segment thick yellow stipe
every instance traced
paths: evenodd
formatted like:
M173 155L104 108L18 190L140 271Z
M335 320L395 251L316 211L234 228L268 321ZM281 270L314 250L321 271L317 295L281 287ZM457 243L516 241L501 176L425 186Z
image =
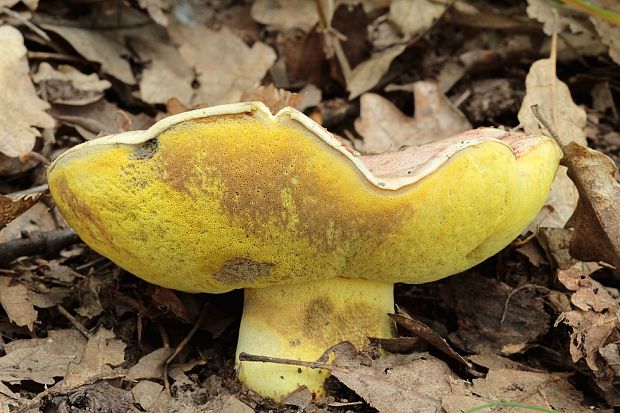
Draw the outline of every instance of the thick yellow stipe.
M394 326L387 314L394 311L393 294L393 284L380 282L355 279L334 278L329 280L295 285L277 286L258 289L246 289L243 315L240 327L237 354L244 352L250 354L309 361L315 361L330 347L342 341L349 341L361 350L368 344L367 337L391 338L394 333ZM239 363L239 378L250 389L278 401L304 384L318 398L324 395L323 383L329 373L323 370L279 364L243 361Z

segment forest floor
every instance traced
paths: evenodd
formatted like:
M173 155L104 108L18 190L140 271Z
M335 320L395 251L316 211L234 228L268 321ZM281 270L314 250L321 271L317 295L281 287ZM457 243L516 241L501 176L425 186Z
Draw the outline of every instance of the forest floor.
M583 9L583 1L385 0L198 1L0 0L0 195L0 284L0 412L281 412L514 412L531 410L570 412L612 411L620 402L620 272L620 190L617 167L620 157L620 6L613 0L594 2L603 9ZM235 352L243 301L242 290L221 294L187 294L152 285L128 273L84 244L69 228L48 193L46 170L51 161L73 145L109 134L146 128L167 116L194 108L261 99L274 111L288 105L299 109L361 153L376 153L429 143L477 127L519 128L530 134L556 135L566 155L543 211L521 237L476 267L434 283L395 286L399 339L372 341L372 345L395 353L380 359L338 351L326 398L313 401L308 391L295 392L280 406L243 388L235 376ZM538 119L530 106L540 107Z

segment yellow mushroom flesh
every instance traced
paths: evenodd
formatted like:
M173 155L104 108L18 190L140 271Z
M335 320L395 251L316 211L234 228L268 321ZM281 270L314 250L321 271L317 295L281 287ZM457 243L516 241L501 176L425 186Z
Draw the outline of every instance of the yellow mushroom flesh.
M562 153L551 139L489 129L474 130L441 143L363 158L349 152L331 134L294 109L286 108L274 116L261 103L253 102L188 112L165 119L148 130L105 137L77 146L59 157L49 169L49 187L61 213L87 244L128 271L154 284L183 291L219 293L246 287L245 303L237 352L313 361L336 342L347 340L362 348L368 336L391 337L393 327L386 314L393 309L392 287L394 282L417 283L432 281L465 270L498 252L526 227L544 203ZM318 396L323 392L324 371L268 364L241 362L239 376L248 387L277 401L303 384Z

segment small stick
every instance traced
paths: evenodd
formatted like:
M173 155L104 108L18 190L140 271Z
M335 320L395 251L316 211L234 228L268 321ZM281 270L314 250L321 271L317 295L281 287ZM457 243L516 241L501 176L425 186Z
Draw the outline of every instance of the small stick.
M92 336L90 332L72 315L61 305L58 305L57 308L61 314L67 318L76 329L88 339L90 339Z
M551 136L558 144L562 149L564 146L561 141L559 136L551 125L547 120L542 114L538 105L537 104L530 106L530 108L539 122L545 127Z
M80 237L71 230L54 230L49 232L35 231L29 233L27 238L16 239L0 244L0 266L3 266L20 257L33 255L54 256L62 249L74 244L81 242Z
M12 17L29 28L35 33L48 42L52 42L51 41L50 37L41 29L28 20L23 18L20 14L6 7L1 7L0 11Z
M243 352L239 354L239 361L261 362L270 363L299 366L315 369L320 369L331 370L335 367L327 363L316 362L311 362L300 360L296 360L264 356L254 355Z
M175 349L171 356L167 359L164 365L163 374L165 389L170 393L170 384L168 378L168 369L170 364L182 350L187 344L198 330L206 316L207 312L208 305L205 303L199 316L198 319L190 331L177 347Z

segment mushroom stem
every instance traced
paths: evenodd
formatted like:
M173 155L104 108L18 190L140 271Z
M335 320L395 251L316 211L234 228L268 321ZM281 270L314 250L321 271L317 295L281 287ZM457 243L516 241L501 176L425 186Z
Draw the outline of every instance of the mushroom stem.
M242 352L257 355L311 361L315 361L330 347L342 341L349 341L359 350L368 344L367 337L387 338L394 336L394 326L387 314L394 311L393 283L339 277L326 280L317 280L301 284L283 285L257 289L245 289L245 300L238 341L237 356ZM264 396L279 402L288 394L305 385L317 399L324 394L323 384L329 373L325 370L277 364L238 361L240 379L247 387Z

